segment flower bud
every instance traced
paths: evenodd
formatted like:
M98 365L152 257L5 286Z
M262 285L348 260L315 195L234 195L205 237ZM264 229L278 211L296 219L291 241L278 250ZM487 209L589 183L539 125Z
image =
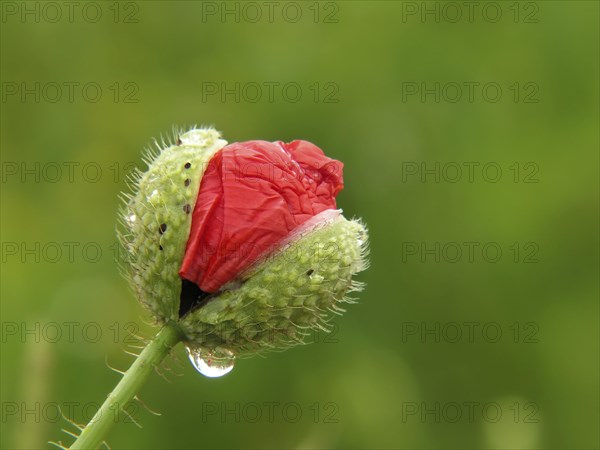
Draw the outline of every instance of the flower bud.
M148 170L134 176L131 196L126 194L119 235L128 257L125 272L137 297L159 323L176 322L182 331L189 349L202 349L203 355L248 355L301 343L312 329L327 330L332 314L343 312L342 303L351 301L345 295L362 287L351 278L366 267L367 232L361 221L345 219L336 205L335 196L343 187L341 163L326 157L319 148L306 141L280 142L250 141L228 145L213 128L191 130L179 136L176 143L162 147L157 155L147 155ZM190 351L192 362L199 353Z

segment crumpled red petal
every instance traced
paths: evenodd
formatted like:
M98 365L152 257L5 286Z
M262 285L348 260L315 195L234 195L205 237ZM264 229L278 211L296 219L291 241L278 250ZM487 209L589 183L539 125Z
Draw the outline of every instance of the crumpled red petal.
M307 141L297 140L290 143L257 141L228 144L213 156L204 174L192 216L191 230L179 276L195 283L204 291L210 293L218 291L223 285L234 279L258 259L276 249L278 244L293 230L317 214L327 209L336 209L335 197L343 188L343 163L325 156L321 149Z

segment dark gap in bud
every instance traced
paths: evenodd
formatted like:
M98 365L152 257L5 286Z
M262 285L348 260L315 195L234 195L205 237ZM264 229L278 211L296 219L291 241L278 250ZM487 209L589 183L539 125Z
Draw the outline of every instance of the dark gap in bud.
M177 146L178 145L181 145L182 143L181 139L179 136L176 141Z
M314 272L314 270L313 269L309 269L306 273L307 276L311 276Z
M184 184L187 188L190 185L191 181L190 179L186 179L184 182Z
M191 206L189 204L185 204L183 207L183 209L186 214L190 214L191 210Z
M159 245L159 248L162 252L163 248L162 245Z
M181 318L188 313L202 306L208 302L208 300L215 295L204 291L203 291L194 283L186 279L182 279L182 287L180 297L179 318Z
M187 162L184 166L185 169L189 169L191 167L191 163L189 162Z
M159 233L162 234L167 230L167 224L163 223L159 226Z

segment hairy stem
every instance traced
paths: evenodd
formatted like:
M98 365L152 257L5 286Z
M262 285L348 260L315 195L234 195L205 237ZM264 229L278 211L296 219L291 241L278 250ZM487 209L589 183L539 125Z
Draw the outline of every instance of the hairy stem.
M175 323L168 322L159 332L154 339L150 341L114 389L109 395L101 407L83 430L70 449L98 449L116 421L115 419L138 392L156 366L168 355L170 351L182 338L181 331Z

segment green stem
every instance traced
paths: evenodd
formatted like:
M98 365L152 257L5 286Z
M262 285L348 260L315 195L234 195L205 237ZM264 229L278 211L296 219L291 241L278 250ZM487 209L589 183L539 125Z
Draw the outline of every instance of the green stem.
M133 399L156 366L168 355L170 351L182 338L181 331L176 324L169 321L159 332L156 336L144 349L128 370L112 392L108 396L103 404L81 433L70 449L97 449L101 445L109 431L116 421L115 416Z

